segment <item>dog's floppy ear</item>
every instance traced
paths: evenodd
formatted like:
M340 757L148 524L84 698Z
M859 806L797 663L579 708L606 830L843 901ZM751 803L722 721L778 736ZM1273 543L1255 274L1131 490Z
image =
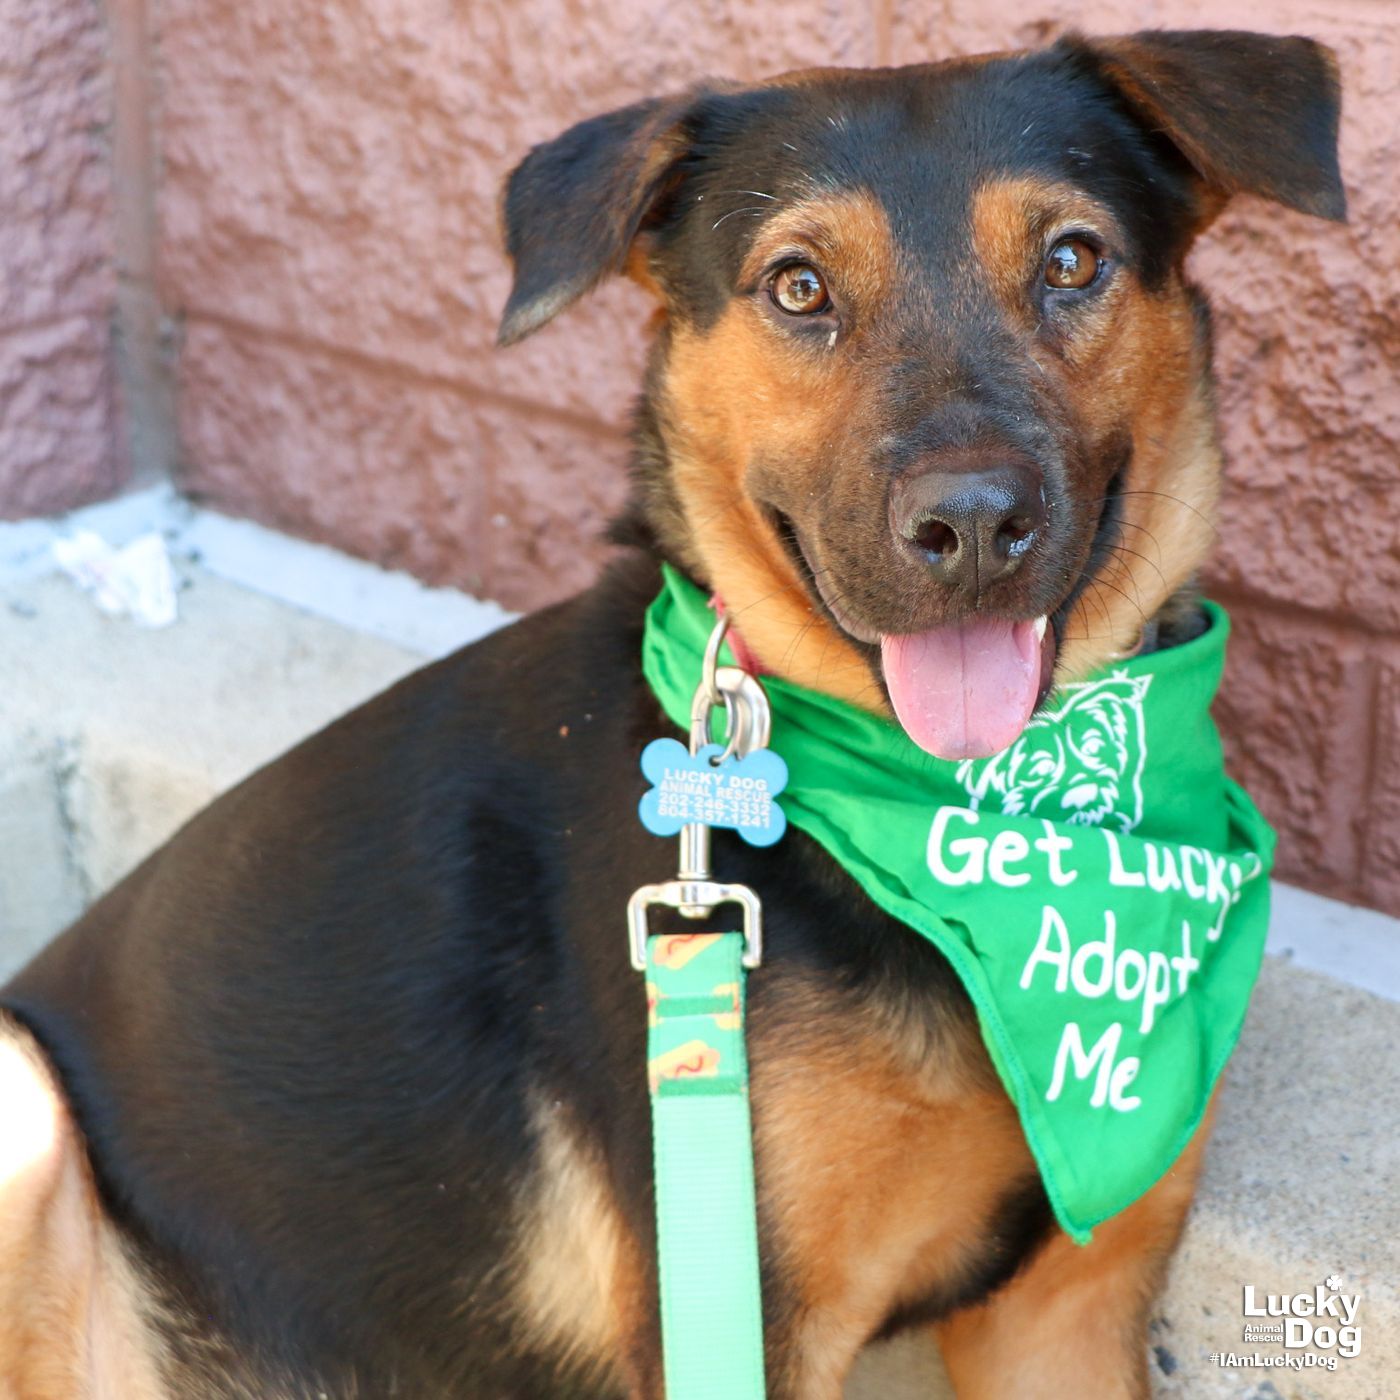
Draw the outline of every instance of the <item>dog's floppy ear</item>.
M648 100L581 122L550 142L535 146L506 180L502 211L505 245L514 267L514 283L502 316L497 343L511 345L544 325L606 276L622 270L634 239L667 185L688 144L683 118L701 96L697 90L670 97Z
M1065 43L1089 55L1146 127L1169 138L1220 203L1237 192L1260 195L1309 214L1344 222L1347 210L1336 153L1340 89L1333 51L1309 39L1224 30L1150 31L1103 40L1072 36Z

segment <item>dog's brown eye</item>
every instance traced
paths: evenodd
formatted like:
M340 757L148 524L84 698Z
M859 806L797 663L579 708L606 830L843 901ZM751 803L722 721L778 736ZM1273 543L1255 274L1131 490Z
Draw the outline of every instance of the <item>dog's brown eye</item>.
M1100 268L1100 260L1095 250L1087 243L1078 239L1066 239L1057 244L1051 251L1045 265L1044 280L1048 286L1058 289L1081 289L1091 284L1097 276Z
M829 304L829 296L824 282L817 270L806 264L794 264L782 268L773 279L771 296L782 309L792 314L809 314L821 311Z

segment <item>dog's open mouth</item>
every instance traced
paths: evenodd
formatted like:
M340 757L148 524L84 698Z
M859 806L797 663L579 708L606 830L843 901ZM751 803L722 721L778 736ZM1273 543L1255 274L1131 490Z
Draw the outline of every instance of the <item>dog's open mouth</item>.
M882 671L892 706L903 728L919 747L943 759L984 757L1007 748L1020 735L1051 684L1057 640L1046 616L1028 621L979 616L912 634L881 638Z
M1116 524L1117 478L1105 496L1085 570L1052 614L1028 620L976 615L916 633L881 635L853 620L827 590L821 571L814 568L799 531L788 517L773 513L777 532L812 596L839 628L880 664L875 669L903 728L916 745L935 756L951 760L985 757L1002 751L1016 740L1051 689L1060 633L1074 602L1103 559Z

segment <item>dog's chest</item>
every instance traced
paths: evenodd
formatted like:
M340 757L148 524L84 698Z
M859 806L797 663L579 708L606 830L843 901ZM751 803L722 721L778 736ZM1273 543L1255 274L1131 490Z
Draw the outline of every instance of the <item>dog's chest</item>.
M750 1030L755 1141L761 1217L767 1256L782 1260L780 1284L801 1334L791 1339L805 1366L839 1365L838 1357L857 1348L892 1318L941 1294L961 1295L1005 1209L1035 1174L1016 1112L999 1085L973 1023L945 1010L940 1023L922 1014L916 1001L901 1007L886 999L825 994L804 983L775 998L771 1020L757 1006Z

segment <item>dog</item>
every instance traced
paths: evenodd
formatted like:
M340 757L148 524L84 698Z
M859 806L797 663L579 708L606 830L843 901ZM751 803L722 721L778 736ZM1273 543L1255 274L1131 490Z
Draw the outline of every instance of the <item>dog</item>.
M1315 42L1231 32L1151 32L906 68L797 72L755 85L707 84L590 119L530 152L507 180L501 214L514 277L499 339L518 342L615 272L649 290L659 308L636 422L632 503L615 531L620 552L597 585L413 675L229 791L91 909L4 988L0 1170L0 1388L17 1397L660 1397L662 1388L642 985L628 967L622 915L633 888L674 870L674 848L640 828L638 754L670 727L639 672L642 619L665 559L721 600L759 670L900 719L923 747L965 763L970 800L1132 817L1132 691L1072 688L1141 646L1176 646L1200 629L1193 581L1207 551L1220 476L1206 303L1182 271L1192 241L1237 193L1340 220L1335 63ZM1056 1228L1017 1117L990 1063L966 990L937 950L876 908L812 840L792 831L767 850L716 834L715 867L763 896L767 951L749 986L749 1031L768 1387L773 1400L834 1400L865 1343L908 1327L933 1328L959 1397L1145 1397L1145 1322L1193 1194L1204 1130L1159 1184L1078 1247ZM1016 695L958 709L919 705L900 647L974 635L1036 648ZM1076 754L1042 752L1031 709L1083 704ZM955 678L975 695L986 679L969 660Z

